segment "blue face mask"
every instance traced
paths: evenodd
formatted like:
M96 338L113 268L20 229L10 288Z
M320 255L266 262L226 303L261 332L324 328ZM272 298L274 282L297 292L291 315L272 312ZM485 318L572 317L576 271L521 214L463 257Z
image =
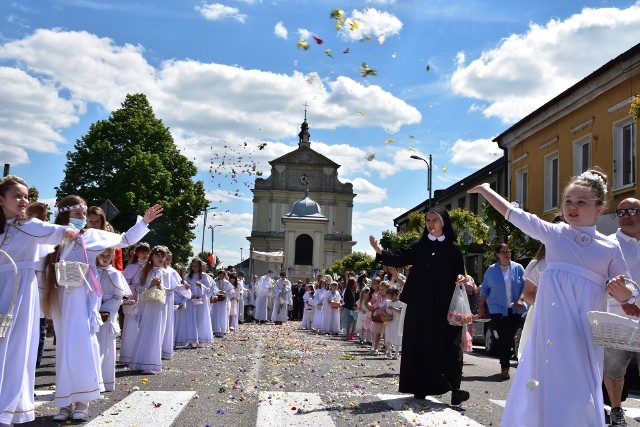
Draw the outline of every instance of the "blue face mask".
M70 224L79 231L83 230L85 227L87 222L86 219L70 218L69 220L69 224Z

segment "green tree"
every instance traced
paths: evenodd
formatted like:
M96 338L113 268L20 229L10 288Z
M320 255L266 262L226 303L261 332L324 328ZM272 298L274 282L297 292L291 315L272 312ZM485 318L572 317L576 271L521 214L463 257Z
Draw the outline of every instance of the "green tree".
M39 199L39 190L35 187L31 187L29 188L28 189L28 199L30 203L33 203L38 201Z
M507 243L512 253L512 259L515 261L533 257L539 248L540 242L528 236L519 229L505 219L497 210L487 203L483 203L484 218L486 222L490 224L494 231L493 238L485 244L484 259L487 266L495 262L495 247L501 243Z
M458 208L449 212L452 225L458 239L458 243L463 244L460 240L462 230L468 229L473 242L482 245L488 240L489 234L489 228L486 224L483 218L466 209Z
M153 203L162 203L165 214L153 223L150 232L145 238L151 245L160 244L168 246L173 253L175 261L186 262L192 253L191 242L195 238L193 222L207 205L203 183L192 181L197 171L193 163L179 152L168 129L154 114L145 94L127 95L120 109L113 112L107 120L101 120L91 125L88 133L76 141L73 152L68 152L64 178L57 190L57 198L70 194L81 195L90 205L98 205L106 199L110 200L121 213L110 222L117 230L127 230L135 221L137 216Z
M357 273L362 270L370 272L378 268L378 265L373 257L363 252L352 252L340 260L336 260L328 270L332 273L336 273L340 275L347 271L353 271Z
M380 245L383 249L393 251L397 250L414 242L415 241L420 239L421 233L415 231L411 231L404 233L396 233L392 231L387 230L382 232L382 236L379 241Z

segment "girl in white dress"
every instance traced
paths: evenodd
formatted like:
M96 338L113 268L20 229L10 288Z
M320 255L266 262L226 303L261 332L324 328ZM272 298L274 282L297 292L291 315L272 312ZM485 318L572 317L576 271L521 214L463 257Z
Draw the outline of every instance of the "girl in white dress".
M233 292L233 287L230 282L226 279L226 273L223 269L217 272L217 278L209 294L211 305L210 313L211 317L212 330L215 337L222 337L229 332L229 316L231 304L231 296Z
M507 219L527 234L545 244L547 266L540 279L536 299L536 311L529 340L526 344L503 411L502 426L550 426L571 425L587 427L604 426L603 396L601 387L603 371L603 348L594 344L586 313L593 310L601 310L606 291L620 302L626 301L633 296L632 288L625 286L624 277L629 277L626 264L618 243L596 231L595 223L604 210L606 195L606 176L598 171L590 170L572 179L563 191L562 212L568 224L547 222L512 205L484 183L468 191L481 194Z
M229 275L229 281L233 288L230 292L229 326L229 330L236 330L238 326L240 310L239 302L242 297L242 291L236 273L231 272Z
M152 248L150 257L142 271L143 286L138 287L139 299L139 327L138 338L134 348L131 362L128 367L133 370L139 370L146 374L156 374L162 371L162 346L166 324L167 302L165 285L167 276L163 267L166 254L165 246L156 246Z
M303 316L301 322L300 329L306 330L311 329L314 308L311 302L313 297L312 293L313 287L311 284L306 285L306 290L303 296Z
M359 343L364 344L371 340L368 329L366 323L368 310L367 309L367 304L369 300L370 294L370 289L367 285L361 289L360 293L359 298L356 304L356 307L358 311L358 316L356 324L356 330L359 336Z
M87 420L89 401L98 399L100 392L104 390L101 373L100 354L96 333L100 327L98 308L102 295L102 291L96 277L96 257L108 247L126 247L140 240L149 230L147 224L162 214L162 206L155 205L146 211L144 218L139 218L135 225L122 235L96 229L85 229L87 210L86 202L78 196L68 195L58 202L58 213L55 220L56 224L71 224L81 231L74 242L62 248L57 248L48 258L47 283L47 291L45 299L45 311L51 315L56 328L56 390L53 404L60 409L54 417L55 421L63 421L70 417L75 420ZM87 285L76 287L57 286L54 264L60 260L82 262L89 265L85 278Z
M326 291L325 287L326 285L324 281L319 279L317 288L314 295L313 303L315 308L313 320L312 325L312 329L318 332L321 332L323 315L323 297Z
M387 293L386 313L393 315L393 320L384 323L384 343L387 357L392 357L392 347L395 352L394 359L398 359L401 347L401 329L403 325L401 316L404 309L405 304L399 300L399 296L400 292L398 288L394 287L390 287Z
M74 240L78 232L71 227L50 224L39 220L26 218L26 209L29 203L27 185L21 178L9 175L0 180L0 249L8 255L0 254L0 313L7 313L13 297L15 273L13 263L16 263L19 287L11 325L4 338L0 338L0 406L0 425L8 425L31 422L35 419L34 389L35 371L39 334L40 303L35 273L36 262L39 258L39 245L44 244L58 245L64 237Z
M191 294L190 287L186 282L174 291L174 339L175 347L183 347L187 345L186 339L187 335L187 318L186 313L187 301L191 299ZM177 269L173 271L179 270Z
M150 246L145 242L141 242L135 247L133 260L125 268L123 274L132 294L123 301L123 312L125 315L122 331L121 343L119 357L119 362L123 364L128 364L131 360L138 334L138 293L137 288L142 285L141 273L144 266L149 258L150 250Z
M104 385L105 391L115 391L116 337L120 335L120 328L118 323L117 314L124 297L132 294L122 273L112 266L112 262L115 251L115 248L108 248L99 255L96 260L98 271L97 276L103 291L102 299L99 310L102 318L102 324L97 334L100 351L102 378Z
M164 248L166 254L163 265L163 271L164 275L163 280L166 292L165 315L166 323L165 325L162 346L162 360L170 360L173 358L174 350L174 298L175 292L181 284L182 280L171 266L172 254L166 246Z
M213 286L213 282L209 276L203 272L203 262L198 258L194 258L191 263L189 272L185 278L185 280L189 286L192 294L191 299L187 301L186 311L185 315L187 323L187 338L186 336L187 347L197 347L203 344L209 344L213 342L213 338L210 311L210 303L208 295Z
M321 329L324 333L336 335L340 332L340 307L342 304L342 299L338 289L338 283L334 281L329 286L329 290L324 294L322 299L323 309L323 317Z

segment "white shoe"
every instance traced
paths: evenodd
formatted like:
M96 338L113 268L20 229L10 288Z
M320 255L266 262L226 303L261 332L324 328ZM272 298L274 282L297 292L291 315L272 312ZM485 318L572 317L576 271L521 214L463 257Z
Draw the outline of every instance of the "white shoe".
M70 404L69 406L60 408L59 409L58 413L53 416L53 420L56 421L66 421L72 414L72 409Z

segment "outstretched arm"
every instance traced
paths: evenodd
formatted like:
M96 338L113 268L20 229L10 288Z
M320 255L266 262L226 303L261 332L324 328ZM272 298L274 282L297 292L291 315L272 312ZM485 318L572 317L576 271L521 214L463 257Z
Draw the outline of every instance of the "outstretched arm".
M382 253L382 250L374 236L371 235L369 239L370 243L372 247L375 251L378 254Z
M488 202L503 216L507 213L508 209L512 207L510 203L492 189L490 187L488 183L484 183L479 185L468 190L468 193L477 193L483 195Z

